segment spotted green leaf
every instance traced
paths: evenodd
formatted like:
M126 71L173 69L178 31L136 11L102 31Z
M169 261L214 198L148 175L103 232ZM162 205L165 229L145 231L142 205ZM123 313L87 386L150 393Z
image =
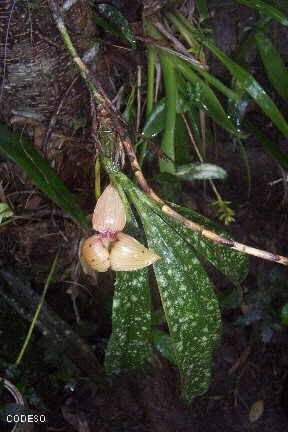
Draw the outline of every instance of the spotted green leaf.
M199 255L206 259L216 268L221 272L232 282L238 286L247 276L249 268L247 255L245 255L231 249L222 246L204 237L197 233L171 221L170 221L178 232L183 235L186 240L196 252ZM221 227L207 218L190 208L182 207L177 205L173 205L173 208L179 213L194 222L204 226L208 229L217 233L227 238L231 238Z
M175 360L180 372L184 397L188 402L192 400L194 396L202 394L208 389L211 377L211 363L213 353L218 343L221 326L219 307L212 285L207 275L194 252L185 241L157 212L157 206L151 203L143 193L124 176L119 176L119 179L128 193L140 216L147 238L149 246L162 258L153 265L167 322L173 345Z
M115 288L112 311L112 330L105 356L105 368L108 374L117 373L122 370L140 367L144 365L150 359L151 351L150 345L151 331L151 323L150 300L147 269L143 269L131 272L117 272L116 277Z
M176 171L176 175L178 179L183 180L189 180L191 181L196 180L219 179L224 180L227 176L227 172L221 167L214 164L207 163L203 163L195 162L196 163L191 163L178 166Z
M14 214L13 212L8 205L8 204L0 202L0 225L6 220L12 218Z
M175 361L173 349L173 345L171 339L171 338L167 333L162 330L154 329L152 335L153 345L162 356L175 365Z
M94 16L95 21L102 27L107 30L114 35L122 38L127 40L130 44L133 49L137 48L136 47L136 41L133 33L129 24L127 20L121 12L115 7L107 3L101 3L103 4L96 5L97 15Z

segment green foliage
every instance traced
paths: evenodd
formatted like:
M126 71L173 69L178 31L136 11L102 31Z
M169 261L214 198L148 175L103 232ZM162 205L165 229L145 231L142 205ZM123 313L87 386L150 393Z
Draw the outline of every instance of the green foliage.
M280 96L288 103L288 73L283 61L279 53L270 40L265 34L264 32L259 30L255 35L255 41L268 77L271 83Z
M35 183L38 188L42 190L45 194L77 222L85 228L89 226L88 222L78 203L76 198L68 189L56 173L48 164L45 160L34 148L29 141L12 133L5 125L0 125L0 154L16 163L19 168Z
M142 193L130 183L125 182L129 194L141 218L150 248L154 250L162 259L153 265L169 330L172 340L176 364L179 368L185 398L189 401L196 395L204 393L207 389L210 381L211 371L211 358L214 350L218 343L221 325L219 307L211 284L204 270L192 249L188 247L183 238L175 233L174 229L156 213L154 208Z
M116 373L122 370L140 367L150 360L151 354L150 344L151 336L151 323L150 296L148 282L148 271L146 269L129 272L117 272L113 302L112 317L112 332L105 355L105 367L108 374Z
M209 18L209 12L206 0L196 0L196 5L198 9L199 12L200 22L204 21Z
M115 36L127 40L130 44L133 49L137 48L136 47L136 43L134 35L129 24L127 20L121 12L115 7L107 3L102 3L99 5L95 4L95 8L98 13L93 16L97 24Z
M175 364L175 358L173 350L173 344L170 336L165 332L162 330L156 329L154 330L153 331L152 336L153 344L155 348L163 357L167 359L170 363Z
M14 214L12 210L10 208L8 204L0 202L0 227L4 225L11 220Z
M282 24L282 25L287 26L288 26L288 20L284 13L279 9L273 6L266 1L262 0L237 0L235 1L241 4L255 9L262 14L266 15Z
M227 173L224 169L219 166L213 164L205 163L200 163L192 163L178 166L176 173L177 178L181 180L187 180L191 181L196 180L201 180L218 179L223 180L227 177Z
M236 320L235 324L242 326L250 326L256 324L259 329L261 337L264 343L270 343L275 333L279 333L284 328L280 325L288 326L287 314L288 310L287 305L288 302L287 277L286 271L281 268L275 267L268 275L263 272L259 272L259 276L257 282L257 288L253 292L249 292L244 298L245 304L245 313Z

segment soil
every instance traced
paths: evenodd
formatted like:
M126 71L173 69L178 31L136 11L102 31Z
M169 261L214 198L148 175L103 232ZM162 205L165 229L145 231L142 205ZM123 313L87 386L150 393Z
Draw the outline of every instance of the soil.
M143 371L134 371L107 378L99 374L95 382L80 375L70 384L70 376L58 379L55 367L47 367L43 346L47 344L46 339L37 332L34 340L35 352L24 364L23 368L42 402L39 406L34 402L34 407L45 412L47 424L35 425L35 431L76 432L210 432L285 432L288 428L288 333L283 327L267 344L262 341L258 322L242 328L234 323L242 315L243 309L223 310L223 334L221 343L214 356L212 385L206 395L196 398L189 407L182 401L177 368L158 356L154 365ZM227 137L219 133L217 147L209 156L209 161L217 163L227 171L229 179L218 186L222 196L231 202L236 214L236 222L229 227L232 234L238 241L288 256L287 239L287 203L283 183L269 184L281 177L280 168L254 139L246 141L252 179L251 193L248 197L247 173L242 157ZM30 271L34 288L40 292L59 242L65 240L65 256L61 257L61 266L66 269L75 267L75 253L79 235L72 222L55 213L51 218L50 204L12 164L0 162L1 180L7 184L5 193L13 203L15 211L25 208L28 213L33 210L33 218L0 231L0 266L12 266ZM99 277L96 281L83 275L78 280L85 289L75 291L81 317L92 329L85 337L102 362L105 343L111 330L110 307L112 288L111 278ZM57 155L52 157L68 186L80 195L81 207L89 214L93 208L93 163L89 141L85 148L80 146L87 137L81 127L75 134L76 146L67 150L72 141L61 152L61 163ZM239 43L235 29L239 16L248 21L247 10L238 7L236 15L233 5L233 26L230 19L231 10L226 5L214 18L216 39L220 47L228 53ZM71 325L76 324L71 295L69 297L60 277L59 282L52 285L47 300L57 313ZM261 283L271 290L270 276L274 266L251 257L249 275L242 285L246 296L257 291ZM211 205L211 196L198 184L184 184L184 193L192 200L196 209L210 218L215 218ZM26 335L20 319L15 317L17 330L7 321L15 341L5 340L3 333L7 330L1 329L0 358L10 361L15 358L19 343L15 349L16 334ZM105 51L105 61L99 66L103 76L108 73L115 48ZM263 401L263 414L253 423L250 418L251 408L256 401ZM138 8L127 8L128 2L123 1L119 4L137 27ZM127 63L118 55L117 80L121 81L127 72ZM226 288L227 282L219 278L216 289ZM222 70L216 62L211 68L218 74ZM3 117L6 121L11 107L8 103ZM287 152L287 142L278 142ZM51 384L51 376L56 379L58 385ZM233 47L226 45L229 38L233 43ZM264 128L271 128L261 119ZM135 60L131 60L130 74ZM68 133L66 117L65 133ZM227 33L220 31L222 25Z

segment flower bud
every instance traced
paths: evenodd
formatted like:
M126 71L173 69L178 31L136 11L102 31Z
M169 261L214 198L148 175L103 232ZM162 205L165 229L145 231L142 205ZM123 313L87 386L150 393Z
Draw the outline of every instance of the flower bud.
M152 251L148 249L132 237L121 232L117 234L116 239L111 246L110 257L111 269L115 271L130 271L140 269L148 266L161 258Z
M109 269L110 265L109 252L108 248L103 243L101 235L94 235L85 240L80 243L79 254L80 260L84 268L87 266L92 269L98 272L105 272Z
M99 198L96 205L93 216L92 221L93 229L101 233L114 233L122 231L125 226L126 222L126 216L125 209L120 196L116 189L110 184L106 188Z

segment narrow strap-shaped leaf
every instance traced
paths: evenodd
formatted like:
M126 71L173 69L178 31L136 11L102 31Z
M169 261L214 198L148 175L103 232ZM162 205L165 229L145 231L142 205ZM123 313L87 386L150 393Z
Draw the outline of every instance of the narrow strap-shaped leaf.
M256 9L257 11L270 17L285 26L288 26L288 20L284 13L279 9L275 7L267 2L262 0L235 0L239 3L248 7Z
M88 220L80 208L76 198L68 189L54 170L50 167L46 161L34 148L29 141L23 138L20 139L17 135L13 133L4 125L0 125L0 153L16 163L19 168L53 201L67 214L71 216L76 221L81 225L86 228L89 226Z
M288 135L288 125L282 114L269 96L253 76L241 66L236 63L220 50L211 40L206 37L198 30L186 19L181 15L177 14L177 17L181 23L187 27L192 33L194 37L213 53L227 68L231 74L231 75L235 77L246 91L255 101L263 111L273 122L286 138ZM167 16L170 20L171 15L168 12Z
M142 131L142 135L147 138L152 138L158 135L164 130L165 124L165 114L166 98L161 98L157 103L157 104L148 118L144 126ZM176 108L176 113L180 113L185 111L188 109L185 106L183 99L178 97Z
M280 96L288 103L288 72L280 55L280 54L274 46L269 38L262 31L258 31L255 35L255 41L268 77L271 83Z
M149 247L155 250L162 258L153 265L174 349L175 360L180 372L184 395L187 401L191 401L194 396L204 393L208 388L211 377L211 361L214 350L219 341L219 336L221 325L219 307L213 288L208 277L195 254L183 239L158 214L153 211L154 206L147 200L145 195L126 178L122 176L121 181L129 194L141 218L148 241Z
M244 125L247 130L251 133L260 141L267 153L275 159L283 168L287 170L288 168L288 154L283 152L274 140L270 139L266 134L262 132L262 130L253 123L249 121L245 121Z
M191 103L198 106L201 109L207 112L207 115L211 117L214 121L222 127L227 130L234 135L238 135L239 131L229 118L229 117L225 112L220 102L214 92L184 61L178 59L175 63L177 70L182 73L185 77L192 85L188 90L184 90L186 95L188 93Z
M200 18L200 22L205 20L209 18L209 12L207 4L207 0L196 0L197 10L198 8Z
M160 172L167 172L171 174L175 173L175 167L174 163L175 159L175 153L174 138L176 119L177 90L175 69L173 64L165 52L160 52L160 59L162 70L165 89L166 98L165 109L165 125L164 132L162 137L161 146L161 151L170 158L167 160L160 160L159 163L160 168Z
M150 297L148 283L148 275L147 268L130 272L117 272L116 276L115 289L113 301L112 320L112 333L110 337L105 357L105 366L107 373L111 374L120 372L122 370L141 367L150 359L151 355L150 340L151 342L151 324Z

